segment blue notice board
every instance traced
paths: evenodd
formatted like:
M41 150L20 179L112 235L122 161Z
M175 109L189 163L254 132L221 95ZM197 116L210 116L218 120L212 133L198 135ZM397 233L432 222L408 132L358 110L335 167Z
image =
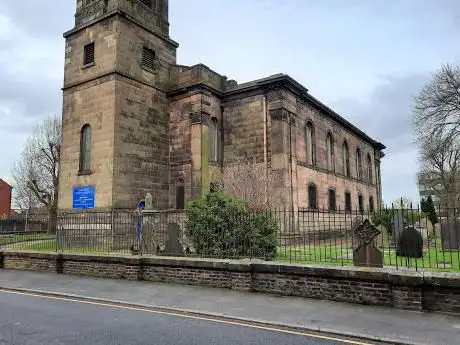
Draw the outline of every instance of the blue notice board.
M95 187L91 186L87 186L85 187L77 187L73 188L73 209L78 209L82 210L89 209L94 209L95 205Z

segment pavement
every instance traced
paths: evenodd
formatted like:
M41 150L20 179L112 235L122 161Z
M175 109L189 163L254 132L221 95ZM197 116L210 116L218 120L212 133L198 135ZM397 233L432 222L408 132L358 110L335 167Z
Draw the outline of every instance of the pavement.
M323 334L342 335L393 344L442 345L458 345L460 336L460 317L446 314L415 312L379 307L358 305L294 297L281 297L265 294L249 293L195 286L180 285L146 282L137 282L18 271L0 271L0 287L17 291L27 291L40 294L44 293L73 298L85 298L86 300L142 307L160 308L171 312L186 313L219 318L229 318L238 322L253 322L270 327L288 327L305 332L319 332ZM247 338L242 343L258 344L255 340ZM2 292L0 301L8 300ZM290 339L279 342L289 344ZM344 344L336 341L328 344ZM310 344L324 344L318 341ZM181 344L179 338L175 344ZM208 340L214 344L215 340ZM0 308L5 310L1 303Z
M4 292L0 292L0 305L3 311L0 315L0 344L29 345L72 344L89 344L93 345L106 344L147 344L180 345L206 344L239 345L247 344L262 345L277 345L281 344L292 345L336 345L344 343L330 338L316 338L300 333L279 332L275 330L255 328L237 324L217 323L211 320L194 318L186 318L178 316L154 313L138 310L110 307L104 305L79 303L74 301L50 299L27 295L17 295ZM354 342L350 344L361 344Z

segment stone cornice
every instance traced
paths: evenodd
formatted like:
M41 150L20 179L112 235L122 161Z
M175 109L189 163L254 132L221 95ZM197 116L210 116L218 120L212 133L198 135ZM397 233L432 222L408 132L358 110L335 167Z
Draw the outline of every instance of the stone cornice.
M198 112L194 112L189 115L193 126L193 124L208 124L209 118L210 118L210 114L206 112L202 111Z
M72 35L89 27L99 22L114 16L120 16L128 19L144 29L149 32L155 35L164 40L170 44L175 48L179 47L178 43L169 37L151 29L146 26L139 21L134 18L120 9L116 9L108 12L103 15L92 20L84 24L77 26L70 30L65 32L62 36L66 39Z

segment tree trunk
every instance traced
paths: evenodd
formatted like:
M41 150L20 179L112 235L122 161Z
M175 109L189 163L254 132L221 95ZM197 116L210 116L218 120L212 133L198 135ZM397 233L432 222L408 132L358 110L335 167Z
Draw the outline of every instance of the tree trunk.
M52 208L52 209L49 210L48 215L48 223L47 230L48 234L56 235L57 223L57 214L56 210Z

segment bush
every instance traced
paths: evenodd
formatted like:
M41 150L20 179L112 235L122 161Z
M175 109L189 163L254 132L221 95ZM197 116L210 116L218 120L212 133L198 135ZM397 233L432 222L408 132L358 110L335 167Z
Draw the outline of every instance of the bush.
M420 220L425 217L425 214L416 210L406 209L401 210L397 209L383 209L376 212L372 217L372 222L377 226L381 224L384 225L387 230L391 233L393 232L393 216L398 212L402 212L403 216L404 224L407 225L412 225Z
M372 221L376 227L382 224L387 230L387 231L391 232L392 230L392 218L393 214L391 209L383 209L381 210L376 212L372 217Z
M186 205L186 229L195 247L197 255L222 258L253 257L271 259L276 255L276 249L277 245L276 236L279 227L277 222L270 212L257 212L252 213L248 211L248 205L244 200L226 195L220 191L201 196Z

